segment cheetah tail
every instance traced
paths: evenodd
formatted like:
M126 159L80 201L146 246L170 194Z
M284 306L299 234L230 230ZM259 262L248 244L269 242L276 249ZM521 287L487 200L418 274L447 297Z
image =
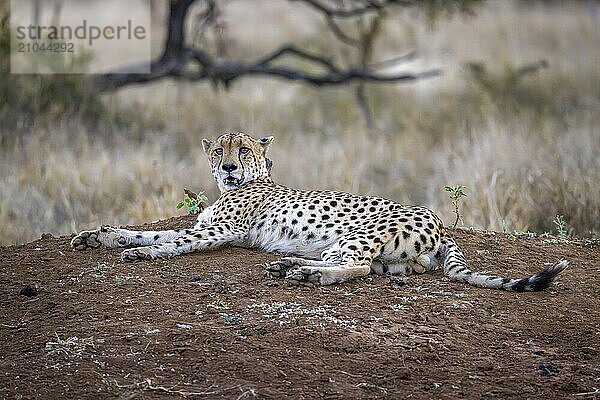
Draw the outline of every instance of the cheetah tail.
M498 276L479 273L471 271L467 266L466 260L460 248L453 238L448 235L444 235L442 239L442 245L445 246L445 254L443 257L443 262L444 274L452 280L468 283L477 287L498 289L518 292L531 291L540 291L549 287L559 273L566 269L569 261L563 260L553 263L548 263L544 269L530 276L519 279L504 278Z

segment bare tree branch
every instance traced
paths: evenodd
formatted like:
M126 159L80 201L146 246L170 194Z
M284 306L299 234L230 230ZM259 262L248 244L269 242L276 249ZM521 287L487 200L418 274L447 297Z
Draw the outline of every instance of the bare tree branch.
M360 82L356 90L356 97L357 103L365 119L366 124L368 128L374 128L374 120L373 113L367 98L366 93L365 86L364 82Z
M196 72L190 71L176 71L173 76L196 81L206 79L222 82L226 85L241 77L246 75L269 76L283 78L289 80L302 81L317 86L338 85L354 81L361 81L375 83L386 83L400 81L409 81L437 76L442 72L438 70L431 70L415 74L406 73L400 74L379 74L360 67L351 67L335 72L331 71L319 74L301 71L289 67L266 65L260 60L252 63L232 62L224 62Z
M360 45L360 40L354 38L346 34L339 26L331 16L326 15L326 21L329 27L338 40L349 45L357 47Z
M360 58L361 66L366 69L372 57L374 45L374 42L381 31L381 24L385 13L381 11L371 19L368 29L361 32L360 49ZM357 102L363 114L368 128L374 128L374 122L373 113L369 104L366 92L365 81L360 81L356 91L356 96ZM358 22L362 22L360 18Z
M403 55L395 57L390 59L372 63L368 63L368 67L373 70L377 70L390 67L405 62L415 59L417 55L417 51L413 51Z
M168 26L167 35L161 59L167 59L180 56L183 51L183 47L185 42L185 21L189 8L196 0L170 0L170 8Z
M186 17L191 6L196 0L170 0L167 35L161 56L151 63L150 73L146 74L116 72L92 76L89 83L91 90L98 91L112 90L129 84L144 83L167 77L194 81L207 80L226 86L244 76L265 76L303 82L317 86L330 85L341 85L349 82L380 83L408 81L436 76L440 74L440 70L431 70L419 73L387 74L376 72L381 66L401 62L407 56L369 65L374 37L379 27L377 16L371 28L373 32L362 35L361 39L353 39L340 30L336 34L336 25L333 18L347 18L359 16L375 11L382 13L385 6L391 3L413 5L413 1L379 0L330 1L310 0L291 0L305 3L324 14L331 23L332 30L341 41L351 42L362 51L359 65L340 67L327 57L301 49L292 44L287 44L264 56L248 62L225 60L218 60L203 48L186 46L185 33ZM286 56L292 56L310 63L325 70L321 72L311 72L278 63ZM209 2L206 15L214 15L215 11ZM361 98L366 102L366 97L363 92Z
M308 5L326 15L333 18L345 18L354 17L380 9L385 6L374 1L361 1L362 5L351 8L339 8L329 7L322 2L317 0L290 0L293 1L299 1ZM384 5L387 2L383 2Z
M179 64L168 62L160 62L153 64L150 74L113 74L101 75L96 78L93 84L96 90L108 90L135 83L143 83L170 76L177 79L185 79L193 81L208 79L228 85L235 80L246 75L279 77L287 80L302 81L317 86L338 85L354 81L360 81L374 83L384 83L404 81L410 81L432 77L440 75L441 71L436 69L414 74L407 73L399 74L380 74L361 67L351 67L341 70L332 70L319 74L306 72L283 66L275 66L264 63L262 58L257 61L246 63L232 61L213 64L196 71L191 71ZM322 64L328 63L326 60L322 60Z
M310 53L306 51L299 49L292 45L284 45L279 49L257 61L257 64L265 65L288 53L304 59L321 65L331 72L340 72L340 68L336 66L330 61L319 55Z
M245 74L254 75L275 76L292 80L303 81L317 86L332 85L337 85L353 81L362 81L366 82L379 83L403 81L409 81L437 76L442 72L439 70L432 70L415 74L403 74L383 75L377 74L361 68L355 68L351 67L338 73L312 74L299 71L284 67L273 67L257 65L248 65L238 64L239 71L233 71L229 69L227 65L223 65L218 70L223 81L229 82ZM227 70L232 71L227 78Z
M190 7L196 0L170 0L169 15L167 33L162 55L151 63L150 69L150 73L146 74L132 73L120 73L116 71L112 73L92 75L92 78L88 82L88 86L91 90L98 91L104 91L113 89L133 83L142 83L151 81L169 76L176 70L180 68L180 64L186 56L184 51L185 35L185 19Z
M340 6L328 6L328 1L312 0L290 0L304 3L331 18L350 18L355 17L373 12L382 10L391 5L406 6L416 6L419 2L424 3L424 0L382 0L378 1L374 0L356 0L352 3L359 4L349 8L343 1L339 1L335 2Z

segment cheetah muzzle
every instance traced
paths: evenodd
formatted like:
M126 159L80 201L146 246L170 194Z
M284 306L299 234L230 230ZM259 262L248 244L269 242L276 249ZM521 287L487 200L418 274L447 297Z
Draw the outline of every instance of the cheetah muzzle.
M243 177L239 178L234 178L236 177L230 175L223 179L223 181L227 186L233 188L231 189L237 188L242 185L243 181L244 183L244 179Z

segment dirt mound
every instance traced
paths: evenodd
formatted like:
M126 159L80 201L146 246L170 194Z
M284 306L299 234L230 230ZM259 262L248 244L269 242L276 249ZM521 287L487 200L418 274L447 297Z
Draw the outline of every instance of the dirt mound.
M187 255L164 261L120 263L118 250L70 251L68 237L56 238L49 235L25 245L0 248L0 398L152 398L178 396L209 398L419 398L590 398L599 395L600 360L600 247L579 243L564 243L546 238L516 238L501 234L455 231L455 235L473 269L515 277L534 273L546 262L568 259L572 264L546 292L516 293L480 289L448 281L437 273L399 279L371 276L344 284L310 290L290 288L283 281L266 279L259 264L276 259L276 255L234 248ZM144 226L153 229L187 226L192 220L184 216Z

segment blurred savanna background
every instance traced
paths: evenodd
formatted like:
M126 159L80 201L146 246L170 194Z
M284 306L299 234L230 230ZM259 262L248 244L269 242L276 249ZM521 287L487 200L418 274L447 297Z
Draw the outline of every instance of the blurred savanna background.
M244 131L256 136L275 135L270 153L275 181L294 187L332 189L386 197L403 203L425 205L437 211L449 226L454 221L453 208L444 186L465 185L468 196L461 203L462 222L467 226L502 231L554 232L556 215L564 216L570 236L599 237L600 224L600 4L596 1L455 1L448 6L439 1L408 1L377 11L329 21L314 4L350 9L355 0L229 0L215 2L196 0L185 18L187 43L221 61L258 59L288 42L341 66L374 64L380 74L420 73L439 69L442 74L406 81L379 83L353 81L338 85L317 85L250 73L230 82L167 77L105 90L90 90L89 75L28 75L10 74L9 1L0 0L0 245L31 241L45 232L61 235L104 224L115 225L141 223L184 213L175 206L183 199L183 188L206 192L211 202L218 197L200 141L226 131ZM152 42L156 58L163 52L170 1L154 0L152 4ZM315 74L323 73L322 66L292 55L279 58L276 64ZM56 7L59 19L68 9Z

